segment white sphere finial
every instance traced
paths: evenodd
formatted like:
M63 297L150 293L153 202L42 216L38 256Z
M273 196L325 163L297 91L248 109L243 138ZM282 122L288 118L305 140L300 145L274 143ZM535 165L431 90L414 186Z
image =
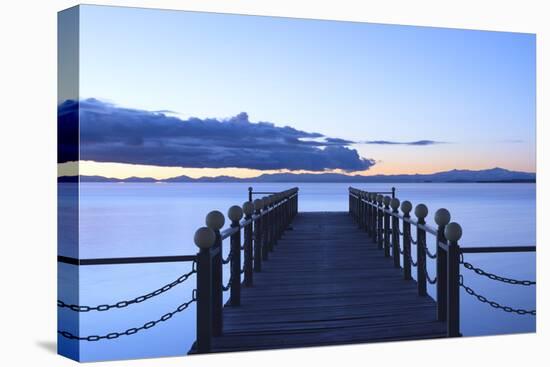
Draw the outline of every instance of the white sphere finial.
M216 238L215 232L211 229L207 227L201 227L195 232L194 237L194 242L196 246L202 249L207 249L212 247L215 242Z
M445 226L450 222L451 218L450 212L446 209L445 208L441 208L436 211L436 212L434 216L435 223L439 226Z
M254 211L254 205L252 202L248 201L247 201L243 204L242 208L245 215L248 216L252 215Z
M223 226L225 222L225 220L224 216L220 211L214 210L215 211L212 211L206 216L206 220L205 220L207 227L215 231L220 230Z
M409 214L412 209L412 203L410 201L406 200L401 203L401 209L404 214Z
M243 211L241 207L237 205L233 205L235 206L231 206L228 211L228 215L229 219L233 222L237 222L241 219L243 215Z
M418 204L415 208L415 214L417 218L425 218L428 214L428 209L426 205L422 204Z
M462 230L461 226L457 223L455 222L451 222L445 226L444 234L446 239L452 242L455 242L459 240L462 236Z
M399 207L400 203L399 199L395 198L392 198L390 201L390 206L395 212Z

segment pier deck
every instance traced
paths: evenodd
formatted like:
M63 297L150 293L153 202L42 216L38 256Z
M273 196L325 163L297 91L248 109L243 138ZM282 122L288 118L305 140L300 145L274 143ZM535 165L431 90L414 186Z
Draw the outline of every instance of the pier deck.
M402 270L394 267L392 257L384 257L384 253L363 230L359 229L347 212L300 212L293 221L293 230L286 231L269 257L263 264L262 271L254 274L254 286L242 288L241 305L237 307L225 306L223 312L223 336L212 338L212 352L220 352L284 348L415 339L446 337L446 322L436 321L436 303L429 297L419 297L415 281L403 279Z

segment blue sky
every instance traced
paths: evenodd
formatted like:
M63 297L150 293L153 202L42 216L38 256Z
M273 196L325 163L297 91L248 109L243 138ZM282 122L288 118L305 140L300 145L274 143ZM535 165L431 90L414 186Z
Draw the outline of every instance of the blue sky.
M80 17L80 99L94 98L123 107L147 111L169 110L185 121L190 117L227 119L246 111L251 122L267 121L281 127L288 125L298 130L354 141L347 147L358 151L359 157L377 162L363 173L431 172L455 168L483 169L498 166L511 169L535 171L535 35L525 34L327 21L91 6L83 6ZM398 142L429 140L445 144L414 145L362 144L362 141L383 141Z

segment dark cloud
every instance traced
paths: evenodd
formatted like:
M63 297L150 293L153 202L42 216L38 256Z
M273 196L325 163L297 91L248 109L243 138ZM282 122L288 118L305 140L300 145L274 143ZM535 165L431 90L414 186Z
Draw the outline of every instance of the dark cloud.
M209 119L190 118L184 121L157 111L153 112L134 109L123 108L94 99L87 99L79 102L67 101L59 106L59 114L63 115L80 108L80 159L102 162L112 162L166 166L209 168L233 167L259 169L280 169L321 171L328 169L341 169L347 171L366 170L375 164L374 160L361 158L357 151L348 147L352 142L341 139L326 137L319 133L301 131L288 126L280 127L268 122L251 123L244 112L227 119Z
M360 143L364 144L385 145L400 145L421 146L425 146L439 144L444 144L447 142L442 142L430 140L421 140L409 142L399 142L393 141L379 140L376 140L372 141L365 141Z

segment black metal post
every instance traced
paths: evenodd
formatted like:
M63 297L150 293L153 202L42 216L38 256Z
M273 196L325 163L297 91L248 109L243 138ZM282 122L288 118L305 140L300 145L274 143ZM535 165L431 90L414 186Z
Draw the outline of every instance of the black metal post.
M412 280L411 271L411 225L406 219L410 218L409 212L404 212L403 229L403 271L405 280Z
M269 229L271 225L269 216L271 212L268 212L269 207L267 203L267 198L262 198L264 204L263 209L264 214L262 220L262 232L261 255L263 261L268 260L269 246Z
M448 337L456 337L461 336L460 331L460 311L459 313L460 305L459 301L460 287L460 270L459 265L460 249L457 241L449 241L448 247L447 262L448 275L447 284L447 321Z
M384 200L384 253L385 257L389 257L390 255L390 214L388 213L389 209L389 204L388 200Z
M425 247L426 231L417 226L417 277L418 291L419 295L424 296L427 294L426 273L426 258ZM426 223L424 217L418 217L418 224L423 225Z
M222 310L223 306L223 288L222 255L222 244L221 235L219 230L215 230L216 240L212 248L217 253L213 256L212 263L212 279L213 277L212 286L212 332L214 336L219 336L222 334L223 326Z
M376 242L378 237L377 232L378 214L378 210L376 207L376 196L373 194L371 197L370 203L371 219L371 231L370 235Z
M244 226L244 280L243 284L246 286L252 286L253 282L253 226L252 221L250 223ZM245 216L245 220L249 220L253 217L249 214Z
M436 247L437 259L437 296L437 319L440 321L445 321L447 316L447 289L448 284L447 276L448 278L447 269L447 251L440 246L439 243L448 244L444 234L445 225L439 225L437 233L437 243Z
M237 221L232 221L231 226L233 228L239 228L235 233L231 235L230 239L231 255L231 260L230 267L231 275L230 302L231 306L240 306L241 290L241 271L241 238L240 227L238 219Z
M196 334L196 348L198 353L205 353L210 352L211 348L212 330L212 267L211 250L206 248L201 248L197 256L197 299Z
M263 218L261 215L261 209L258 207L256 207L257 202L255 200L255 214L257 217L254 223L254 253L253 257L254 261L254 272L261 272L262 268L262 235L263 231L262 227L263 223Z
M252 202L253 191L253 187L249 187L248 190L248 201L251 202Z
M399 217L397 216L398 212L398 205L393 210L394 216L392 216L392 251L393 257L394 267L400 268L400 246L399 221Z
M378 249L383 249L383 212L382 203L378 201L378 209L377 207L378 214L377 233L377 237Z

